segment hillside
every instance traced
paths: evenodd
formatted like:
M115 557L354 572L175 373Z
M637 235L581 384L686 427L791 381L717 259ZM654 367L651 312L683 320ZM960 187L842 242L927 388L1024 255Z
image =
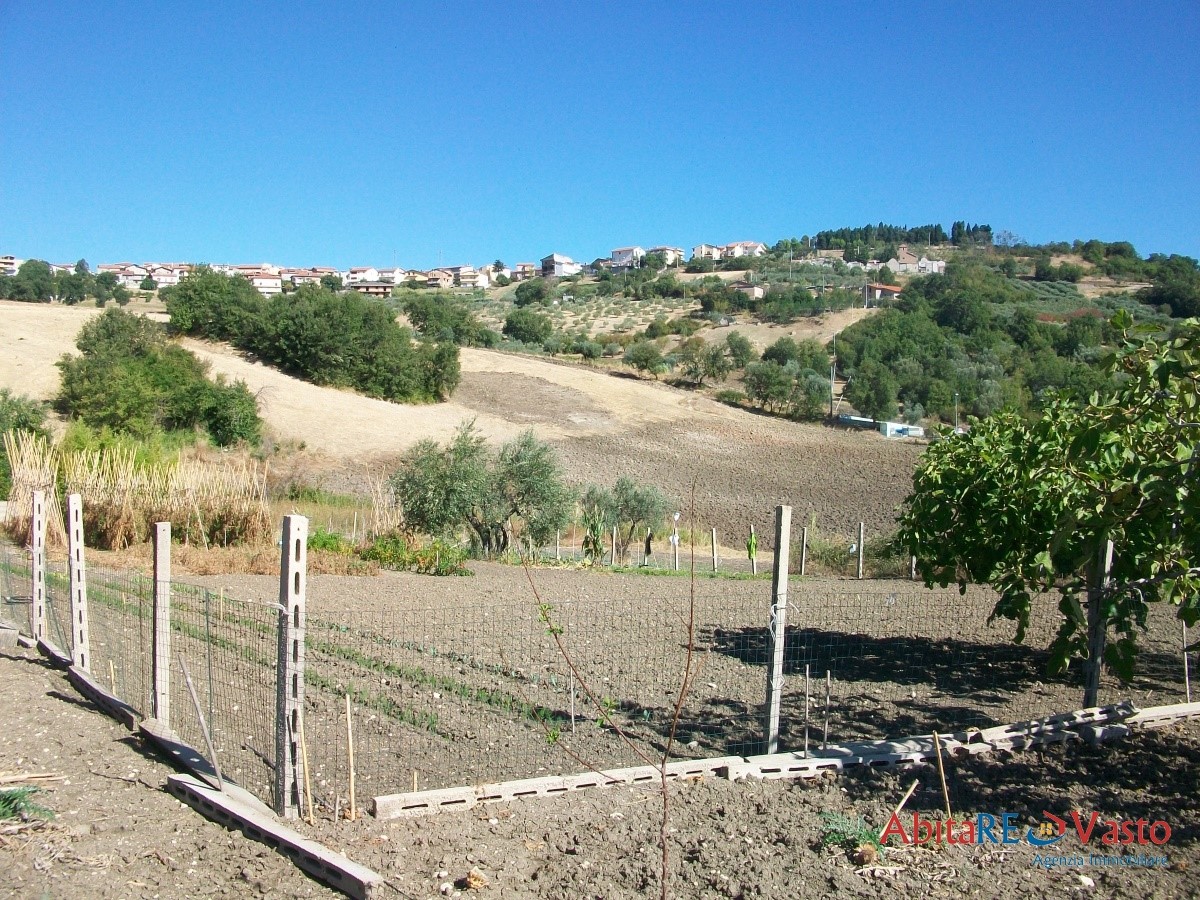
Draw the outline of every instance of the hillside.
M753 522L761 532L770 528L772 506L781 502L795 505L798 525L815 513L819 526L848 535L861 518L876 532L891 525L891 510L905 495L920 446L886 440L874 434L848 433L754 415L663 385L536 358L470 349L462 351L463 382L451 402L437 405L403 406L305 383L246 359L226 346L189 340L186 345L211 363L214 371L244 380L258 396L263 417L277 441L304 444L308 470L322 473L338 486L361 479L357 473L387 465L402 450L421 438L446 439L463 420L474 418L483 433L499 441L530 427L561 450L571 479L611 484L621 474L655 483L685 504L695 481L698 522L717 526L735 546ZM44 304L0 303L0 317L8 344L21 350L0 354L0 386L47 399L57 390L56 359L73 348L74 333L95 310Z

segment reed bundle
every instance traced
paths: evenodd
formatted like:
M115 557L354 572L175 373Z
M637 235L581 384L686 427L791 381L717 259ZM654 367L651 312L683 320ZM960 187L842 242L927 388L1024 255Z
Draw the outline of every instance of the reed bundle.
M154 522L170 521L175 538L185 543L222 546L262 542L270 533L270 520L265 498L265 476L256 462L216 463L193 459L149 462L139 459L135 448L127 446L60 452L43 439L21 434L5 436L13 472L13 488L10 500L8 529L16 539L27 540L33 490L47 491L50 529L65 546L65 534L57 485L61 484L63 494L78 493L83 497L85 539L89 546L118 551L148 539Z

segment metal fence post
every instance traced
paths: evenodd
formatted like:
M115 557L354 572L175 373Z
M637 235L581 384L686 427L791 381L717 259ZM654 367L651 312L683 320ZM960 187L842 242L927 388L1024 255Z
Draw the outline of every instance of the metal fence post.
M154 557L153 633L153 662L152 669L153 691L152 714L165 728L170 728L170 676L171 668L170 645L171 563L170 555L171 527L170 522L159 522L154 525L153 543Z
M46 596L46 561L45 557L46 525L45 492L35 490L32 495L31 539L31 589L30 632L35 640L44 639L47 635Z
M81 495L75 493L68 495L68 530L70 615L71 631L71 652L73 664L83 670L90 671L90 650L83 526L83 507Z
M857 578L861 581L864 577L865 545L865 527L863 522L859 522L858 532L857 557Z
M778 752L786 631L788 580L788 565L790 550L791 506L777 506L776 511L775 548L774 568L772 583L772 601L768 636L772 655L768 664L764 726L765 753L772 754Z
M274 797L276 814L286 818L296 818L299 810L299 733L304 701L306 562L307 552L308 519L298 515L284 516L282 532L279 595L275 740L275 774Z

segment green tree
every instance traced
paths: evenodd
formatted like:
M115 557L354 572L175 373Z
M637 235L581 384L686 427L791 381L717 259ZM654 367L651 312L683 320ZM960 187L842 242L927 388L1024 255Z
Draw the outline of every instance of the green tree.
M923 456L901 514L898 541L916 558L926 585L989 583L1001 594L991 615L1016 621L1016 640L1024 640L1035 597L1057 593L1061 625L1051 648L1053 668L1060 672L1076 659L1085 660L1085 707L1096 706L1102 661L1126 680L1134 670L1138 633L1145 625L1149 602L1175 603L1179 617L1192 626L1200 617L1200 510L1196 487L1200 479L1200 321L1188 320L1170 337L1134 330L1128 314L1119 313L1112 323L1125 337L1124 347L1109 360L1106 371L1122 375L1117 385L1087 401L1053 399L1034 423L1008 412L977 422L967 434L949 437L932 445ZM1111 570L1106 580L1104 558L1112 541Z
M431 440L420 441L407 451L390 482L403 507L406 527L434 535L451 535L461 528L470 528L475 543L485 555L504 551L512 544L516 523L522 523L525 533L538 542L544 541L569 522L575 499L563 480L563 468L554 450L528 431L493 451L471 421L463 424L444 448Z
M898 381L887 368L872 360L869 360L856 369L845 391L846 399L862 414L878 420L890 419L897 413Z
M139 284L139 289L143 291L153 291L157 289L157 284L151 276L147 275Z
M532 345L540 345L553 333L553 324L547 315L538 313L533 310L521 308L514 310L506 316L502 333L513 340Z
M30 259L22 263L9 286L10 299L26 301L48 302L53 298L55 291L55 276L48 263L41 260Z
M514 296L514 304L519 307L523 307L535 304L544 305L549 301L549 285L544 278L537 277L521 282L516 289Z
M340 275L330 273L326 273L321 276L319 284L323 288L334 292L339 291L343 288L343 281Z
M229 276L205 267L199 267L182 279L178 285L164 288L160 295L164 301L172 330L197 337L238 343L261 329L265 303L262 296L247 279L241 276Z
M48 433L46 426L46 407L41 403L30 398L13 394L8 388L0 388L0 498L8 498L11 488L11 468L3 438L6 433L23 431L46 437Z
M760 361L747 366L745 372L746 395L762 409L780 411L785 407L790 398L794 380L791 374L776 361Z
M617 527L617 553L623 556L633 542L642 536L646 528L658 528L673 507L671 501L654 485L641 485L629 476L620 476L612 490L592 485L588 488L581 501L581 506L586 510L593 510L598 513L604 534Z
M735 368L743 369L757 357L749 340L739 332L731 331L726 337L725 341L729 356Z
M649 341L642 340L634 343L625 351L623 362L641 372L647 372L653 375L657 379L658 374L666 369L666 364L661 351L657 345Z
M261 430L255 398L241 381L229 385L222 377L213 382L206 378L208 366L187 350L169 342L161 326L143 317L110 308L83 326L75 343L81 354L64 356L57 364L61 372L61 387L56 403L60 411L77 418L92 428L105 428L147 439L162 431L189 431L202 428L216 444L223 446L242 440L257 444Z

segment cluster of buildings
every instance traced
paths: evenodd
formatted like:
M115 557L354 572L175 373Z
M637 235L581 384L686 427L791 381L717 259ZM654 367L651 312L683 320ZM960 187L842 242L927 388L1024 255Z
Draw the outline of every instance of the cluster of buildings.
M225 274L244 276L263 296L273 296L303 285L339 279L344 286L369 296L389 296L395 286L414 285L442 289L462 288L485 289L494 285L536 277L567 277L604 268L616 272L640 268L649 254L658 254L669 268L684 264L684 249L671 246L613 248L609 257L586 265L555 252L535 263L523 262L510 267L497 262L481 267L467 265L444 267L423 271L396 267L351 267L346 271L331 267L287 268L266 263L243 265L211 265L211 269ZM150 280L158 288L176 285L194 269L193 264L173 262L117 263L101 264L96 271L113 273L119 283L130 289L139 289ZM895 258L885 261L844 261L842 250L821 250L808 262L831 266L840 259L853 268L874 268L886 265L894 274L919 275L945 272L945 261L916 256L901 245ZM754 241L740 241L724 245L700 244L691 249L691 260L719 261L766 255L767 245ZM14 275L23 260L10 256L0 256L0 275ZM73 272L74 264L49 264L54 272Z

